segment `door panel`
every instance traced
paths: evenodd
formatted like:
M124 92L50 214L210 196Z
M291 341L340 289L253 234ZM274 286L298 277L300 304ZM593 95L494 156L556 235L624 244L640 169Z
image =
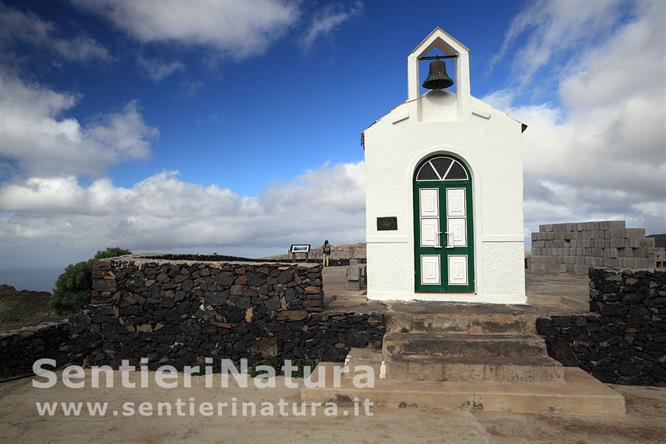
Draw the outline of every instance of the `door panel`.
M421 218L421 247L439 247L439 218L431 218L427 219Z
M464 247L467 245L466 226L466 218L461 218L453 219L449 218L447 227L448 237L447 247Z
M468 285L467 266L467 256L449 255L448 258L448 285Z
M419 189L420 197L420 217L439 217L439 189Z
M447 203L446 201L447 209L447 217L466 217L465 192L464 188L446 188Z
M440 260L440 255L421 255L421 283L424 285L441 285Z

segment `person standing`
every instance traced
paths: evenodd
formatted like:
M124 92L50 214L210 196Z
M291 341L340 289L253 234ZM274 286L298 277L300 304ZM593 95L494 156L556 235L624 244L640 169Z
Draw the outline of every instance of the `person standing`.
M322 246L322 252L323 266L325 267L329 266L330 257L331 253L331 247L328 240L325 240L323 245Z

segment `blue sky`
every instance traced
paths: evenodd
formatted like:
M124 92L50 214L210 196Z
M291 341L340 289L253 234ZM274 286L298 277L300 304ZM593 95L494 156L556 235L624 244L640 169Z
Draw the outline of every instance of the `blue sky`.
M15 270L57 270L110 244L138 251L220 252L255 256L282 252L290 242L356 242L364 240L363 157L360 132L406 98L406 56L437 25L471 48L471 93L530 125L524 137L526 236L541 223L620 219L653 232L666 232L666 147L664 79L666 8L658 1L545 1L319 2L293 1L167 2L91 0L0 2L0 220L0 279L12 281Z
M521 2L505 2L501 8L496 2L451 2L431 1L415 7L409 3L365 2L361 14L318 39L306 51L300 43L308 23L307 18L331 5L327 2L303 3L305 20L262 53L239 60L211 53L210 47L194 47L165 43L140 45L131 37L113 28L104 18L89 14L66 2L17 2L17 9L31 12L74 32L84 31L108 49L114 61L98 60L54 68L58 57L47 64L42 50L26 45L23 50L36 64L32 73L37 81L47 83L56 90L75 91L83 97L68 114L83 122L94 118L98 113L120 110L128 101L136 100L146 122L159 130L159 138L152 143L152 154L148 160L119 164L107 171L117 186L129 186L161 170L178 170L184 180L207 185L220 184L245 194L256 194L273 181L285 181L324 162L357 161L363 158L358 136L362 130L405 98L405 56L438 24L473 49L472 67L474 92L480 97L508 82L508 63L498 63L491 74L490 61L499 49L509 22L522 6ZM136 66L138 57L181 63L183 68L160 81L151 80ZM354 3L341 3L337 6L341 11L353 7ZM196 91L187 89L194 84Z

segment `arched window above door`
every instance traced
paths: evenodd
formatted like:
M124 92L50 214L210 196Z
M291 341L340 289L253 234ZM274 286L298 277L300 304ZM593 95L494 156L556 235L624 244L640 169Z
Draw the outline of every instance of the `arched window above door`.
M463 165L459 161L447 156L439 156L430 159L421 165L416 176L416 181L450 181L454 180L459 181L469 180L467 172Z

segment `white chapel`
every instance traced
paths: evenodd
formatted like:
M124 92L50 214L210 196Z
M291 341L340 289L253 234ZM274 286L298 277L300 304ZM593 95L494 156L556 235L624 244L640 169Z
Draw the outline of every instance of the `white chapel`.
M527 126L472 96L470 90L469 49L440 28L436 29L407 56L407 100L374 123L362 134L365 153L368 298L387 300L428 300L497 303L525 303L524 260L522 134ZM421 82L420 68L429 68L429 76Z

